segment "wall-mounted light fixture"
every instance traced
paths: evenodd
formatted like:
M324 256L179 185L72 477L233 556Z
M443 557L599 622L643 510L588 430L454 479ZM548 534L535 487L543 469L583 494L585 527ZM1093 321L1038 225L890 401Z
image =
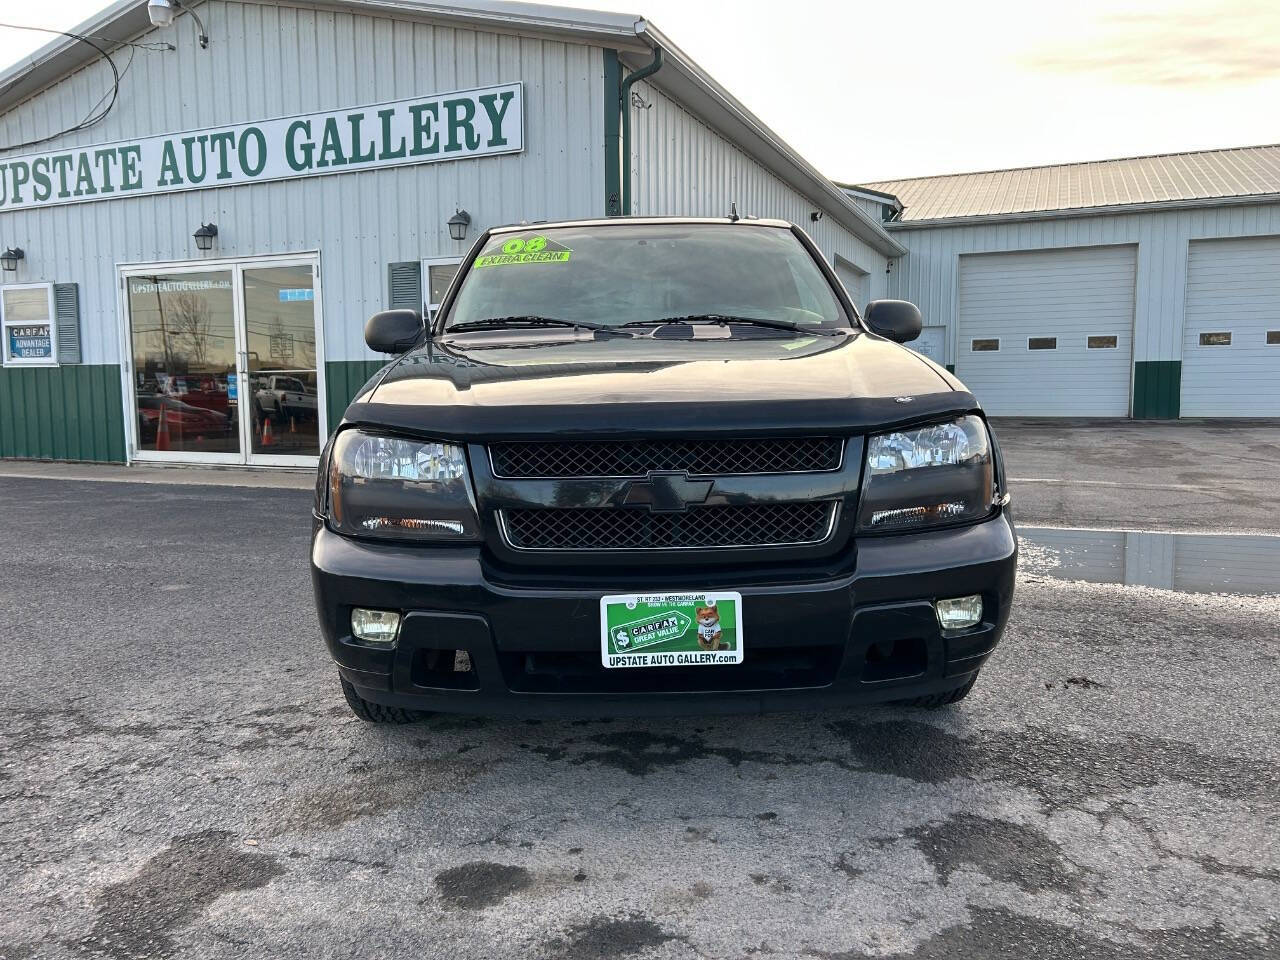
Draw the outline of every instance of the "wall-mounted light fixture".
M173 24L177 11L180 7L190 14L195 22L199 31L198 40L202 49L208 47L209 39L203 23L193 9L183 6L179 0L149 0L147 10L150 21L156 28L165 28Z
M810 214L811 221L815 223L821 221L824 217L824 211L819 210L817 211L812 211Z
M25 258L24 251L20 248L11 247L4 250L0 255L0 267L6 272L16 272L18 261Z
M471 220L470 214L466 210L457 209L455 213L447 222L449 233L452 240L460 241L465 239Z
M201 225L193 235L198 249L203 252L211 250L214 240L218 234L218 229L215 223L207 223Z

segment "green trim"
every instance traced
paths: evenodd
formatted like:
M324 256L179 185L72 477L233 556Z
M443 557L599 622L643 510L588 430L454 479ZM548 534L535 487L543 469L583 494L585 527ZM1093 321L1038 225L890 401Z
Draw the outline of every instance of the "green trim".
M125 462L124 417L120 368L116 365L67 365L47 368L0 367L0 457L53 460Z
M1178 419L1180 415L1180 395L1181 361L1177 360L1161 361L1137 361L1134 366L1133 403L1133 418L1138 419Z
M621 102L620 98L621 68L617 50L607 48L603 50L604 60L604 127L605 137L604 176L605 208L606 216L617 216L621 214L621 195L620 146Z
M328 421L331 432L338 425L351 401L362 386L391 361L391 358L383 360L333 361L325 363Z

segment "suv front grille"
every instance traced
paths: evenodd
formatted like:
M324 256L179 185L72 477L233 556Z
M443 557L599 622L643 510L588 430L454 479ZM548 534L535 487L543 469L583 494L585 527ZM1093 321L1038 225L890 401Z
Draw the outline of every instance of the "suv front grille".
M838 437L787 437L783 438L680 440L505 442L491 444L489 451L495 476L506 479L537 478L547 479L608 477L615 478L645 477L650 471L684 471L693 476L759 474L836 471L842 465L843 439Z
M499 515L503 533L509 544L516 549L562 551L607 550L649 550L775 546L816 544L829 537L834 528L835 502L820 502L698 506L683 512L657 513L644 509L619 508L517 509L502 510Z

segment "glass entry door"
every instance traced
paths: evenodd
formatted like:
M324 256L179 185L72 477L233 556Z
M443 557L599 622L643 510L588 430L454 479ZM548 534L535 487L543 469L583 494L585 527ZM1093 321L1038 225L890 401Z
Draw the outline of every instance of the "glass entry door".
M313 465L325 430L319 378L318 297L315 260L235 263L217 266L127 270L124 279L131 362L129 372L135 458L142 460L291 465Z
M314 265L307 264L246 266L242 270L245 340L243 363L250 394L245 400L248 460L252 463L281 463L293 458L317 458L320 448L319 392L314 275Z

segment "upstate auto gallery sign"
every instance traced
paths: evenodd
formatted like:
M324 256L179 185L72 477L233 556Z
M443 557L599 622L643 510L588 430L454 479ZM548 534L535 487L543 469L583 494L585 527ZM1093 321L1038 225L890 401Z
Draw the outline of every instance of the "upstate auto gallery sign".
M514 83L367 106L186 132L12 158L0 157L0 210L30 209L55 205L303 177L523 151L524 120L521 83Z

